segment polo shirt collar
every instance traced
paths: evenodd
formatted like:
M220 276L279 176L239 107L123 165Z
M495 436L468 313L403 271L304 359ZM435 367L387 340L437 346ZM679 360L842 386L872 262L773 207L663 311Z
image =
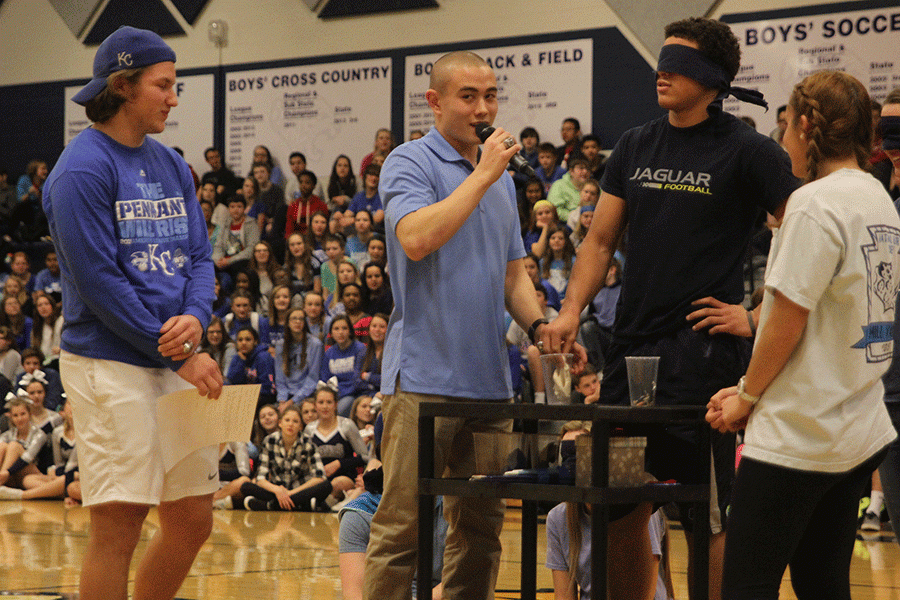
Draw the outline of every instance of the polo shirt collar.
M422 138L425 144L442 160L446 162L462 162L473 168L475 166L470 164L468 160L461 156L457 150L442 136L435 127L432 127L426 135ZM478 155L480 157L481 150L479 146Z

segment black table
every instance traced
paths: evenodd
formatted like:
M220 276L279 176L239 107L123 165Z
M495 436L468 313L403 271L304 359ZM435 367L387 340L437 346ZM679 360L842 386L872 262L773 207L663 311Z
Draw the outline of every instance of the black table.
M430 590L432 576L433 510L436 495L522 499L522 555L521 600L534 600L536 595L537 501L571 501L591 504L592 590L594 599L605 600L607 585L607 531L609 519L609 505L645 502L664 503L673 502L692 503L696 515L709 514L710 489L708 484L689 485L677 484L664 485L650 484L637 487L617 488L608 487L608 467L609 443L613 430L622 429L626 435L646 435L670 425L696 427L701 448L710 448L710 431L705 419L706 407L660 407L638 408L589 405L545 405L477 402L419 404L419 499L418 590ZM520 419L525 433L536 433L538 421L558 421L579 420L592 422L592 486L584 487L569 485L442 479L434 474L434 417L483 418L487 414L496 419ZM709 530L708 526L695 528L693 550L693 587L696 600L708 600ZM698 460L699 473L711 473L710 452L699 452Z

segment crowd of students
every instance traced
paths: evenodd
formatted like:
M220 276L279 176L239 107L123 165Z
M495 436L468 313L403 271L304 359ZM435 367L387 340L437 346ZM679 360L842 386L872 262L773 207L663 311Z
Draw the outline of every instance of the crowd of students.
M380 394L382 352L393 302L386 266L384 211L378 192L380 165L396 144L389 130L377 131L373 152L361 161L358 181L349 156L337 156L326 186L308 169L302 152L289 155L290 172L286 177L263 145L254 150L254 162L243 181L223 165L220 151L210 147L204 155L212 170L196 178L198 199L204 211L216 272L214 314L198 350L214 357L228 384L258 383L262 387L251 441L221 445L220 479L224 484L215 498L215 507L257 510L326 510L365 496L366 488L360 477L373 455L373 432ZM3 307L0 317L0 389L7 398L0 442L0 499L63 497L70 503L80 500L74 426L57 371L62 327L59 265L52 250L45 255L45 268L32 277L30 256L22 251L9 255L9 272L2 277ZM599 138L581 134L577 119L563 121L563 147L542 143L535 128L521 131L522 154L535 168L536 178L515 177L527 270L547 319L552 319L566 297L569 277L593 217L605 166ZM548 520L548 563L559 587L586 589L585 506L556 507ZM602 332L611 329L626 257L620 252L591 308ZM542 400L539 354L519 326L511 323L507 336L514 364L531 374L537 402ZM876 138L869 161L894 200L900 192L897 173ZM590 366L575 379L579 398L589 404L599 400L599 372ZM19 202L40 197L41 169L35 168ZM660 597L671 596L671 584L660 578ZM656 517L650 526L659 538L664 529Z

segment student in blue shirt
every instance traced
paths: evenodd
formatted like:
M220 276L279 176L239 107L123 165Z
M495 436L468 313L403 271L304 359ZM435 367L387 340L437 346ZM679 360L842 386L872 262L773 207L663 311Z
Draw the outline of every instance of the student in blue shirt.
M291 403L298 405L315 391L321 368L323 349L322 342L310 333L303 309L292 309L287 316L288 326L285 331L283 340L275 346L275 386L280 411Z
M90 507L91 531L80 582L80 598L126 599L128 591L129 567L150 507L159 504L159 530L149 544L133 585L137 597L174 597L212 526L212 493L218 488L216 447L199 449L166 472L159 448L167 442L156 429L155 404L157 396L192 387L214 399L220 395L223 377L212 357L194 351L210 318L214 284L209 239L189 167L177 153L147 135L163 132L170 110L178 105L174 52L156 33L124 26L111 34L97 49L92 80L73 97L93 123L68 144L43 187L43 204L61 266L64 327L60 371L74 412L84 505Z
M330 334L334 344L325 351L321 369L321 380L327 382L333 377L337 378L339 388L338 392L337 413L343 417L348 417L355 398L363 392L365 388L361 378L361 369L366 350L366 345L355 339L354 327L349 317L342 314L334 318L330 326Z
M363 190L359 191L353 198L344 214L342 223L345 228L354 226L354 214L363 209L368 210L372 215L374 225L380 229L383 227L384 215L383 205L378 190L381 169L379 165L371 164L366 167L363 176Z

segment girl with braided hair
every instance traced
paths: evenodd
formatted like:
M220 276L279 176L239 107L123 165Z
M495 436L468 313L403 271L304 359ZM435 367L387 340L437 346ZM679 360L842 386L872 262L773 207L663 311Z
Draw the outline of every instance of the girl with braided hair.
M896 434L882 400L885 392L881 379L892 357L896 286L890 273L900 273L900 218L882 185L866 171L872 137L871 105L866 89L854 77L833 70L812 74L794 88L787 110L788 127L783 138L796 176L806 183L790 196L780 228L774 233L766 275L766 289L753 353L748 369L736 387L722 389L709 401L707 419L720 432L746 429L744 449L734 485L724 560L723 597L730 599L776 599L786 566L791 566L791 582L798 598L850 600L849 569L857 522L857 505L867 482Z

